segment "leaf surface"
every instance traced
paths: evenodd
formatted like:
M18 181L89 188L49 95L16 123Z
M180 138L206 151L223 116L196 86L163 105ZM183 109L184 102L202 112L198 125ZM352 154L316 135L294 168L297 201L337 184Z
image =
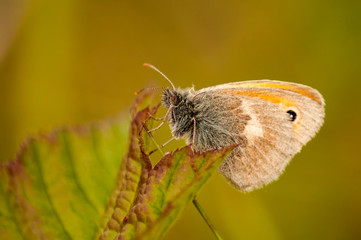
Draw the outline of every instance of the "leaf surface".
M230 151L233 147L202 153L193 153L191 146L187 146L166 155L153 167L149 158L150 136L145 129L151 127L152 123L150 116L155 115L159 105L138 110L145 101L146 93L136 99L131 112L132 118L128 134L128 121L120 119L72 128L64 128L27 140L15 160L1 165L0 171L0 235L2 239L160 239Z

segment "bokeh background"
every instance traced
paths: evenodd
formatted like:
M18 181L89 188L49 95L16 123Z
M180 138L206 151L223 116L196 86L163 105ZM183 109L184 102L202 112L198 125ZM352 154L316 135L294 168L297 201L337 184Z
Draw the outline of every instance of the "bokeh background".
M319 134L293 160L279 180L260 190L245 194L235 191L219 174L215 174L198 195L198 199L224 239L361 239L361 158L360 154L361 84L361 1L356 0L250 1L149 1L105 0L101 1L83 0L0 0L0 160L4 161L14 157L22 141L28 136L66 124L79 124L108 117L123 111L127 114L134 92L146 86L170 86L158 73L142 66L144 62L152 63L164 72L177 86L186 87L194 84L197 89L226 82L268 78L307 84L319 90L326 100L326 116L325 123ZM212 234L191 204L164 239L213 239ZM164 142L170 138L169 130L165 127L158 133L157 138ZM168 150L184 145L181 140L169 146Z

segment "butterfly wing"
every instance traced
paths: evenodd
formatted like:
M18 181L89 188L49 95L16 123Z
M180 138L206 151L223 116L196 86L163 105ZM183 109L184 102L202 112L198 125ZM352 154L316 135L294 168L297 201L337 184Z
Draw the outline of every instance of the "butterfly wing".
M227 158L219 168L219 172L233 185L243 191L248 191L262 186L278 178L290 160L316 133L322 125L324 116L324 102L322 97L315 89L299 84L267 80L261 80L219 85L197 91L194 100L198 109L204 116L200 115L200 122L196 128L196 149L203 150L224 146L234 143L241 144ZM211 121L206 127L201 124L202 120ZM289 111L296 114L294 121L290 118ZM212 146L213 141L217 142Z

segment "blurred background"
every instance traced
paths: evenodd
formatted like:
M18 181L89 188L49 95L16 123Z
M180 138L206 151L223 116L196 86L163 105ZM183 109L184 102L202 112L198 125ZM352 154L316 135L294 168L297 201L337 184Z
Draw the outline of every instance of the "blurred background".
M266 78L296 82L312 86L322 93L326 101L326 116L325 123L320 132L293 160L279 180L260 190L245 194L235 191L219 174L215 174L199 193L198 199L224 239L361 239L361 159L360 155L361 81L361 2L356 0L284 1L250 1L137 1L105 0L101 1L45 0L0 0L0 160L4 161L14 157L22 141L28 136L66 124L79 124L108 117L123 111L127 114L135 92L146 86L170 86L157 72L142 66L145 61L156 66L170 78L176 86L188 87L194 84L197 89L227 82ZM179 220L167 234L164 239L215 239L193 206L189 205ZM170 138L169 128L165 127L156 135L160 142L164 142ZM168 150L185 145L181 140L169 146Z

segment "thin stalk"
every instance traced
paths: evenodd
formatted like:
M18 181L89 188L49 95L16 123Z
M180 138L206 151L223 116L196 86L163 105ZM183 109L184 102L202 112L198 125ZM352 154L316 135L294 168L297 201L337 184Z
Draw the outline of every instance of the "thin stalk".
M199 203L196 199L196 197L194 197L192 202L206 223L213 233L217 239L218 240L222 240L221 236L218 233L215 229L213 225L203 209L202 208Z

